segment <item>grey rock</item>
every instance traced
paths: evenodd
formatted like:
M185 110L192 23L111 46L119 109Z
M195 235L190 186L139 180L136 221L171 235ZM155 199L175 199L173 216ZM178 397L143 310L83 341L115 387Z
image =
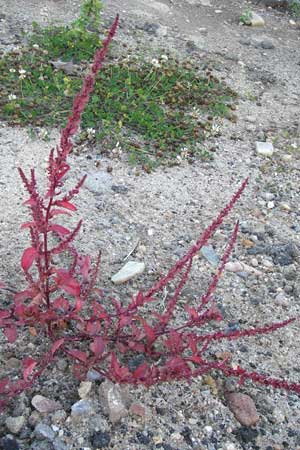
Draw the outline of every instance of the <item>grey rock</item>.
M127 402L125 391L118 385L113 383L108 380L104 380L106 381L101 384L99 391L102 402L109 416L109 418L112 423L116 423L120 421L124 417L128 415Z
M256 48L269 49L273 49L276 47L271 39L263 38L253 38L251 42L251 44Z
M208 6L208 7L212 6L210 0L186 0L189 5L194 6Z
M70 448L70 446L66 444L58 438L57 438L52 441L53 448L55 450L69 450Z
M94 410L93 406L91 402L85 399L82 399L72 405L71 409L71 413L72 417L83 417L81 416L87 417L90 415L94 414Z
M121 194L126 194L128 191L129 190L127 186L125 185L112 185L111 189L115 192Z
M211 245L206 245L208 246L203 246L200 251L200 252L205 259L212 265L216 267L219 265L220 261L220 259L216 253L214 249Z
M103 377L100 373L93 369L90 369L87 373L87 380L90 381L99 381L103 379Z
M91 192L99 194L110 191L112 186L112 176L106 172L102 171L96 171L98 172L93 172L88 174L84 184L84 187L91 191Z
M18 416L16 417L7 417L5 421L6 426L10 432L14 434L18 434L20 432L24 425L26 420L24 416Z
M31 404L32 402L32 404L36 410L42 413L49 413L57 410L62 409L62 405L60 403L50 399L41 395L35 395L32 399Z
M51 427L43 423L38 423L35 428L34 431L35 436L39 439L46 439L50 441L51 441L55 438L56 434Z
M10 435L6 435L8 436L5 436L0 439L0 443L1 449L6 450L19 450L20 448L18 442Z
M103 448L107 448L110 442L111 438L109 432L105 431L97 431L94 435L92 441L93 448L99 448L99 449Z
M256 142L256 150L257 154L263 156L270 157L272 156L274 152L274 148L272 143L270 142L258 142L260 141Z
M61 70L67 74L68 75L79 75L77 74L81 72L80 66L76 65L71 61L67 61L67 62L59 60L55 61L49 61L52 66L56 69Z
M274 264L277 264L281 266L291 265L294 261L294 260L299 258L299 248L293 243L289 243L285 244L269 245L264 245L256 246L247 250L248 254L254 255L259 254L265 254L271 256L273 260Z

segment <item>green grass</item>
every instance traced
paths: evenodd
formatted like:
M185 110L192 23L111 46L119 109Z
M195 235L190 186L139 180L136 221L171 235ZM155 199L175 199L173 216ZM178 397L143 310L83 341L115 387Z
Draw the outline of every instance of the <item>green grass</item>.
M143 163L148 170L160 163L176 159L184 154L189 158L210 156L207 151L201 149L201 144L209 134L215 117L230 117L230 109L236 94L208 71L200 71L192 62L180 62L173 58L163 55L149 62L139 58L111 59L99 74L93 94L83 116L81 139L92 138L101 143L102 151L107 153L118 140L121 148L129 152L129 160L133 163ZM67 27L50 27L43 29L35 26L27 47L3 55L0 64L0 98L1 119L12 125L47 127L63 126L70 111L73 98L80 88L82 81L82 76L96 49L101 45L96 31L87 31L86 27L80 26L82 18ZM71 61L68 73L56 65L63 61Z

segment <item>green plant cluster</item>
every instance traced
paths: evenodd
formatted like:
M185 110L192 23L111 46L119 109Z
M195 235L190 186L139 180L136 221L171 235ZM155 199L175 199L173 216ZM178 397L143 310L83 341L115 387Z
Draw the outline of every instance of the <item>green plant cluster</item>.
M81 139L92 136L87 130L91 129L93 138L100 142L103 151L110 150L114 142L119 141L121 148L129 152L131 162L143 162L147 167L154 166L160 162L176 158L184 152L189 158L199 156L210 156L209 152L204 153L201 144L210 131L215 117L231 117L230 107L236 94L223 83L213 76L210 71L200 71L195 63L179 61L165 54L151 61L146 61L133 54L133 57L114 61L104 67L97 79L93 95L83 117ZM98 29L100 25L100 2L96 0L89 0L83 4L80 18L68 26L41 28L35 25L27 47L4 54L0 63L0 81L2 118L12 125L26 125L48 127L58 126L65 123L71 106L73 97L80 87L81 78L91 57L101 45Z

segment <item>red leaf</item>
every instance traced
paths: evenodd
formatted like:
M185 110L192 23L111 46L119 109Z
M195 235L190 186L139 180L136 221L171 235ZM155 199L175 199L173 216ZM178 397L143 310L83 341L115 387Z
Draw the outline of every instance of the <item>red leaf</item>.
M150 345L155 341L156 337L156 335L153 328L142 318L139 319L141 320L146 336L147 340L147 344Z
M137 367L138 368L134 370L133 375L135 379L139 379L140 380L145 379L149 369L149 365L146 363L142 363L141 365Z
M23 367L23 377L25 381L28 381L29 376L31 375L33 371L37 364L37 363L33 358L29 357L22 361Z
M58 224L53 224L48 227L49 232L50 231L53 231L60 235L63 235L70 234L70 230Z
M20 228L23 229L27 228L34 227L35 223L33 222L26 222L22 224Z
M73 204L67 201L59 200L58 199L55 203L55 205L65 208L72 211L76 211L77 209Z
M117 382L125 381L129 381L132 377L132 375L127 367L121 366L115 354L116 353L111 353L111 361L110 370L112 374Z
M62 338L58 340L54 342L54 343L51 348L51 352L52 356L54 355L57 350L61 347L65 340L66 339Z
M86 363L87 359L87 354L84 352L80 351L76 349L70 349L72 350L68 350L68 352L70 355L84 363Z
M70 275L68 271L61 269L56 271L58 275L57 279L56 279L58 286L59 286L67 293L74 296L79 297L80 295L80 285L78 281L72 277Z
M9 342L10 343L16 342L15 341L17 337L17 333L16 328L14 325L9 325L11 326L5 327L3 331L5 335Z
M57 298L56 298L53 303L53 308L56 309L61 309L65 312L66 312L70 309L70 305L68 300L65 297L61 296Z
M96 356L100 357L103 353L105 348L105 344L101 336L96 336L98 337L95 337L93 342L90 344L90 348Z
M99 333L100 329L100 322L98 321L89 321L87 324L86 328L86 332L90 335L92 336Z
M0 394L2 394L6 392L6 387L9 383L10 380L7 378L5 378L0 380Z
M10 311L4 310L0 310L0 320L10 317L11 313Z
M32 198L29 199L22 204L28 206L32 206L36 205L36 201Z
M68 211L57 209L52 209L50 214L50 218L54 217L54 216L63 214L66 215L71 216L71 215Z
M36 257L38 252L37 251L34 247L31 247L24 250L21 260L21 265L22 269L26 272L29 270L33 263Z

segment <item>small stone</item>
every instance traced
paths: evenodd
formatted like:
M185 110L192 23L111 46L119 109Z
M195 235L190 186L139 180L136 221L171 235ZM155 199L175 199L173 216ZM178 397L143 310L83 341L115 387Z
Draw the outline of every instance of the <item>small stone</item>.
M182 435L178 432L174 432L170 435L170 439L173 441L178 442L182 442L184 439L183 435Z
M275 205L274 201L269 201L267 204L267 208L269 209L273 209L275 206Z
M249 21L249 24L253 27L257 27L264 26L265 24L265 22L263 18L254 12L251 12L251 17Z
M14 434L18 434L21 430L23 427L25 423L25 417L23 416L20 416L16 417L7 417L5 422L6 426L10 432Z
M186 0L189 5L196 6L212 6L210 0Z
M92 442L93 449L104 448L108 447L111 439L109 432L105 431L98 431L93 435Z
M10 358L9 358L6 363L6 368L13 369L19 368L21 364L20 360L14 357Z
M97 371L93 369L90 369L87 374L87 380L90 381L99 381L103 379L103 376Z
M87 174L87 177L83 186L92 192L97 193L102 193L110 191L112 186L112 177L109 173L103 171L99 171Z
M270 201L274 200L275 196L274 194L269 192L266 192L262 194L262 197L265 199L263 200Z
M78 389L79 396L81 399L85 399L89 394L91 392L92 386L92 382L90 381L84 381L80 383L80 387Z
M111 279L114 284L121 284L144 272L145 268L145 264L140 262L132 261L130 261L125 264L121 270L114 275Z
M274 151L273 144L270 142L258 142L260 141L256 142L256 151L258 155L270 157L273 155Z
M281 156L281 158L284 162L288 162L292 161L293 157L291 154L285 154Z
M145 406L142 405L138 403L132 403L130 407L130 413L132 414L140 417L145 418L147 413L146 410Z
M271 421L276 424L279 424L284 422L286 417L285 416L285 415L279 408L275 407L272 414Z
M290 25L295 26L297 24L296 21L295 21L291 19L290 18L289 23Z
M6 450L19 450L20 448L18 443L13 437L9 436L4 436L0 441L1 449Z
M58 438L57 438L52 441L53 449L54 450L69 450L70 447L67 445L62 441Z
M278 306L287 307L289 306L289 300L288 300L283 292L281 292L277 294L274 300L274 303L278 305Z
M236 446L234 445L236 444L230 443L226 443L224 447L224 450L237 450Z
M127 403L126 395L124 390L118 385L113 383L106 379L100 386L99 392L103 403L106 409L109 416L110 421L114 424L120 421L123 417L127 416L128 412L126 403Z
M40 439L46 439L50 441L52 441L55 437L56 433L53 431L51 427L43 423L40 423L36 425L34 432L37 438Z
M216 267L218 267L220 260L214 249L211 245L206 245L208 246L203 246L200 251L200 252L205 259L212 265Z
M213 428L210 426L205 426L204 429L205 434L209 436L213 433Z
M85 399L82 399L72 405L71 409L71 413L72 417L87 417L93 414L94 412L91 402Z
M280 209L284 211L290 212L292 209L289 204L285 203L281 202L283 203L280 203Z
M256 407L251 397L245 394L239 393L227 393L226 398L229 408L234 415L237 421L243 425L249 427L256 425L259 421L259 417L257 412Z
M49 413L58 410L62 409L62 405L60 403L50 399L41 395L35 395L32 399L31 403L37 411L41 412L42 413Z

